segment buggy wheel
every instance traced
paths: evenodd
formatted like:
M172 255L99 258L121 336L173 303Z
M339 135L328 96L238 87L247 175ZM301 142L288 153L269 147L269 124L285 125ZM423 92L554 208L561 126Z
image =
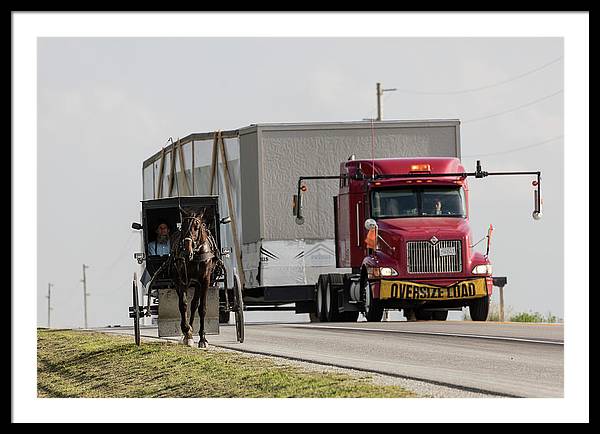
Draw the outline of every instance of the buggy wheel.
M244 306L243 301L242 290L240 281L239 277L236 272L234 275L234 288L233 286L234 303L233 310L235 314L235 319L237 339L239 343L243 343L244 339Z
M135 341L136 345L140 346L140 312L138 294L137 277L135 272L133 278L133 311L131 316L134 321L134 327Z

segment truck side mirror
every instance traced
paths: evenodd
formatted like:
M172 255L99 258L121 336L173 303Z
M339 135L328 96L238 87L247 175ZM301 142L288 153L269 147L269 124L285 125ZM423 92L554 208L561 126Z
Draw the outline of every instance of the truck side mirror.
M364 225L368 232L366 237L364 241L365 241L366 247L373 250L378 250L378 245L377 241L378 237L378 225L374 219L367 219Z
M133 222L131 226L131 227L136 230L140 230L144 227L140 224L135 222Z
M533 218L536 220L540 220L542 216L541 205L541 198L539 197L539 193L538 189L534 189L534 210L532 214ZM535 187L538 184L534 184Z
M297 216L297 209L298 195L296 194L293 195L292 203L293 215L296 216Z
M298 206L298 195L294 193L293 198L292 205L293 211L293 215L296 216L295 222L299 225L303 225L305 221L304 217L302 215L298 215L300 214L300 209ZM301 189L301 191L305 191L305 189Z
M486 254L485 255L486 257L489 256L490 247L491 243L491 238L493 230L493 227L491 223L488 229L487 240Z
M368 231L372 229L376 229L379 227L374 219L367 219L364 224L365 225L365 229Z

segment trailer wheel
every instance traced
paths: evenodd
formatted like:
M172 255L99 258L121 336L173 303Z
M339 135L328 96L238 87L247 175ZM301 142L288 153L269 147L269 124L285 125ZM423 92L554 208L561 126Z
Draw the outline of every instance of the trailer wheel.
M362 283L363 290L365 318L370 322L379 322L383 319L384 308L379 304L378 300L374 300L372 297L371 288L367 278L365 278Z
M469 305L469 312L470 316L473 321L486 321L488 316L489 308L489 296L484 296L486 297L479 298L472 301Z

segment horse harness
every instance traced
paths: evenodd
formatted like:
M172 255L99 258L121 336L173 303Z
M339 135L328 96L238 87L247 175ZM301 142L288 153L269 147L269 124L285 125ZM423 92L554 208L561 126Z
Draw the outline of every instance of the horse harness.
M219 251L217 244L211 232L207 229L206 224L197 217L188 217L185 219L191 219L199 222L200 230L206 235L204 243L198 243L198 240L192 238L188 231L187 236L182 239L182 243L188 240L192 243L192 254L190 261L194 259L201 262L204 262L215 257L218 257Z

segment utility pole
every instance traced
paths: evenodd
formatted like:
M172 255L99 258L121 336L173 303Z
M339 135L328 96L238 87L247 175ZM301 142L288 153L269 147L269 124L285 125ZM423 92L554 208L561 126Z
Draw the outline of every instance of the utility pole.
M381 83L377 83L376 85L377 103L377 121L381 121L382 119L381 101L381 97L385 91L394 91L398 90L395 88L385 89L381 89Z
M51 300L50 302L51 294L51 287L54 286L52 283L48 283L48 296L47 294L48 302L48 315L47 319L48 323L48 329L50 329L50 323L51 305Z
M84 264L83 265L83 279L80 281L83 282L84 300L84 328L88 328L87 319L87 296L91 294L87 293L86 286L86 276L85 272L86 268L90 267Z

